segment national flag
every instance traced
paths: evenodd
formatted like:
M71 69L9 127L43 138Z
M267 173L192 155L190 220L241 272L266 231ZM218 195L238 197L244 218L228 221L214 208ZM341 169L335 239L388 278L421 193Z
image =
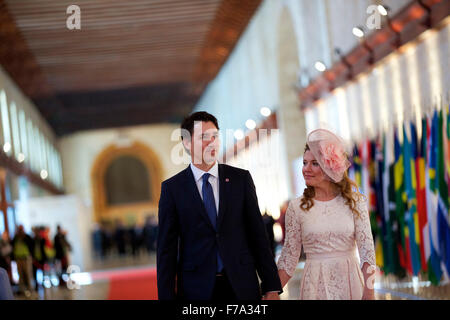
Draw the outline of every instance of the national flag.
M445 164L444 145L443 110L441 109L439 114L438 125L438 141L437 164L436 175L437 179L436 184L438 197L437 216L438 240L439 248L439 252L446 271L447 277L448 278L450 274L450 227L448 218L449 210L448 188L445 177Z
M424 272L428 272L428 267L427 260L430 255L429 252L429 241L428 224L426 202L426 169L427 147L427 133L429 129L427 122L427 118L422 118L422 131L420 143L417 148L416 163L417 195L417 207L419 223L420 246L421 260L421 265Z
M394 179L394 165L393 138L391 126L383 136L383 165L382 169L383 173L382 183L383 187L383 200L384 220L386 223L386 227L383 234L386 245L384 252L384 272L387 274L394 274L400 278L405 277L405 269L401 267L397 247L397 243L401 243L401 239L396 218L395 190Z
M406 203L407 199L405 190L404 175L405 174L404 170L402 148L398 138L397 129L394 127L394 149L395 159L394 172L395 194L395 199L396 207L395 214L396 224L400 237L400 241L397 245L400 265L407 270L411 275L413 272L410 256L408 231L405 222Z
M414 275L417 276L421 268L421 262L420 245L421 241L419 227L419 223L417 205L417 190L416 165L416 160L418 156L417 137L417 131L414 123L410 121L410 128L411 138L409 142L408 138L404 127L404 134L405 140L404 145L404 149L407 155L408 161L406 161L405 169L406 173L410 172L410 175L407 174L406 180L408 200L408 225L410 238L411 254L411 259L412 259Z
M387 256L391 262L390 266L393 273L400 278L404 278L406 275L406 267L404 261L405 260L402 248L402 234L401 229L399 226L399 219L397 219L397 205L396 207L397 197L395 179L395 165L396 167L394 147L395 141L393 132L394 128L389 127L385 141L385 174L384 189L387 196L385 200L385 213L388 223L387 234L391 236L387 238L390 243Z
M441 260L439 253L438 231L437 220L437 200L436 173L438 149L438 118L437 111L435 111L430 124L427 118L427 127L429 127L427 134L427 153L426 188L427 212L429 231L429 255L427 260L428 268L428 276L430 281L435 285L439 284L442 275Z
M447 119L445 127L446 129L446 145L445 143L446 149L446 162L447 180L447 186L449 186L448 190L449 192L449 202L450 200L450 103L449 106L447 110Z
M361 188L361 171L362 163L358 146L357 147L356 143L353 149L353 152L352 159L353 157L352 166L355 181L359 188Z
M376 258L377 264L384 272L385 259L384 254L386 245L385 244L385 228L383 203L382 184L382 173L383 157L381 143L378 137L370 142L369 155L370 156L369 169L370 195L371 209L370 216L371 220L372 232L374 239Z
M419 247L420 241L418 238L418 222L416 192L416 184L415 161L413 157L413 153L416 153L413 139L409 140L405 124L403 127L403 149L402 147L403 155L404 175L405 189L408 201L405 213L405 221L406 225L405 232L405 240L409 248L407 246L407 253L409 251L410 258L412 266L413 275L417 276L420 270L420 256Z
M362 165L361 166L361 183L362 193L367 197L369 204L369 211L370 209L370 205L372 204L371 197L369 170L371 154L370 156L371 149L370 151L370 141L368 140L364 140L361 144L359 153L361 158Z

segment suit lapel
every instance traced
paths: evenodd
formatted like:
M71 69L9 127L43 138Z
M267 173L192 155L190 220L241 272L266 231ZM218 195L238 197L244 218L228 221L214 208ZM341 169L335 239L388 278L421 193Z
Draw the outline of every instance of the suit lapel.
M186 195L188 199L192 199L193 203L193 208L195 212L199 212L201 216L205 219L210 227L214 229L214 228L204 206L204 204L200 196L196 182L190 166L185 169L185 182L187 187L185 191L186 191Z
M221 164L219 164L219 209L217 225L217 227L218 231L220 227L227 209L227 205L228 201L227 201L229 193L230 183L231 183L227 175L225 168L225 166Z

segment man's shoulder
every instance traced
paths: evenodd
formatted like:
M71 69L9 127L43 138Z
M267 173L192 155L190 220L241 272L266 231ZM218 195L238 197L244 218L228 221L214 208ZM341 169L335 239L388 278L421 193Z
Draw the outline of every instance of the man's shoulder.
M225 164L219 164L219 167L223 170L228 174L232 174L241 176L245 176L250 173L247 170L235 167Z
M189 166L188 167L179 172L173 176L167 179L162 182L162 185L170 185L178 183L180 180L184 178L187 173L187 170L191 170Z

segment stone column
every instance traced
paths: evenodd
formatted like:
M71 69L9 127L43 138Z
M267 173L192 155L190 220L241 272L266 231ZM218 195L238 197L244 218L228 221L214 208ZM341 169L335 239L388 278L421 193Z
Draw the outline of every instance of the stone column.
M293 168L293 161L304 154L303 153L306 137L306 131L304 114L301 111L296 86L299 69L299 57L297 47L297 41L295 31L289 11L286 7L281 15L279 22L278 39L279 56L278 57L279 90L278 123L282 136L282 151L286 156L285 160L288 171L289 183L288 190L289 198L295 197L295 182L294 177L297 170L301 170L301 168Z

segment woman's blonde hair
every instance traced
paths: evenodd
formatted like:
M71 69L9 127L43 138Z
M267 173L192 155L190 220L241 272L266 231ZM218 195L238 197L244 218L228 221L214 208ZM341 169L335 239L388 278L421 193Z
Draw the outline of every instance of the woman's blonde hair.
M332 182L337 188L344 199L346 205L348 205L351 210L355 215L359 217L360 213L357 209L357 202L364 198L364 197L358 190L357 184L352 180L348 176L346 171L342 180L338 183ZM303 196L301 200L300 208L308 212L314 205L315 188L311 186L307 186L307 187L304 191ZM305 152L310 150L308 145L306 144L304 153Z

